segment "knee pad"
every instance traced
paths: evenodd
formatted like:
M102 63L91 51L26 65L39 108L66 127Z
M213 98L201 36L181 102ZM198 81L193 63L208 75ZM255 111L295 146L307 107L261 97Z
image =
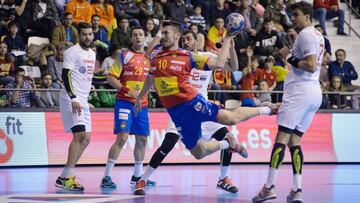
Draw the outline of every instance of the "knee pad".
M170 152L174 147L179 138L180 137L176 134L172 133L167 133L165 136L165 137L159 149L162 150L160 151L166 154Z

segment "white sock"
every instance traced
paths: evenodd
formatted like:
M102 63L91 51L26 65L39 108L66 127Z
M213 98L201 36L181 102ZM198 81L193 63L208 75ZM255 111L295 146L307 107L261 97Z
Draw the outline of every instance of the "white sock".
M274 168L270 167L269 168L268 175L267 179L266 188L270 188L273 185L275 185L275 181L278 173L278 170Z
M143 165L143 161L135 161L134 168L134 174L132 174L136 177L140 177L142 174Z
M228 149L229 147L229 142L225 140L218 141L220 142L220 149Z
M259 115L270 115L271 111L271 108L266 106L267 107L258 107L259 111Z
M300 174L294 174L293 177L293 190L296 191L299 189L303 188L301 187L302 183L302 175Z
M229 166L222 166L221 164L220 169L220 177L219 177L221 180L225 178L226 177L228 172Z
M146 169L141 179L145 181L147 181L149 178L153 173L156 169L152 167L149 165L146 167Z
M69 178L70 176L74 176L75 172L75 168L73 167L64 167L64 168L60 176L60 177L65 178Z
M105 174L104 172L104 177L107 176L111 176L111 173L114 166L115 166L116 160L110 159L108 159L106 165Z

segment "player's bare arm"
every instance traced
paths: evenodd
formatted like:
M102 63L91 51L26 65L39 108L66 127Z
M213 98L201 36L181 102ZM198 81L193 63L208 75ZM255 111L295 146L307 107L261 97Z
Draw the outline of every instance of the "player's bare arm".
M209 61L207 63L210 69L223 69L225 65L226 62L229 55L230 49L230 43L234 36L229 36L227 35L224 40L222 46L222 48L220 49L218 57L215 59L209 59Z
M299 69L303 70L307 72L313 73L316 71L317 63L317 58L315 54L313 55L306 56L303 60L301 60L293 56L292 56L286 60L290 63L293 66ZM284 46L280 51L281 57L284 59L286 59L286 58L291 52L289 48Z
M64 86L66 90L66 91L71 99L72 107L72 111L75 115L77 112L80 116L81 114L81 105L79 100L76 96L76 95L72 86L71 71L70 69L63 68L62 71L62 78Z
M138 96L137 95L135 107L136 111L135 115L137 115L137 112L141 111L142 107L141 102L142 99L148 92L153 85L154 81L154 78L152 74L148 74L148 75L145 80L144 83L143 87L141 91Z

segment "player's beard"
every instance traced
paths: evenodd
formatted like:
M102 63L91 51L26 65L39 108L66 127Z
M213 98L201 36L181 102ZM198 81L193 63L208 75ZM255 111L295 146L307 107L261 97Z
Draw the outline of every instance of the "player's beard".
M79 42L80 46L87 49L90 48L91 42L90 40L86 40L82 42Z

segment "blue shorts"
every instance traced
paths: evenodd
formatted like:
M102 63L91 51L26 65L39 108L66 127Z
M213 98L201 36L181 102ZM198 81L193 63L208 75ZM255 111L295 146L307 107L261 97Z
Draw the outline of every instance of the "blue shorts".
M211 121L216 122L219 109L217 105L213 103L206 100L203 96L199 94L191 100L187 102L168 109L169 114L175 125L178 131L181 138L187 149L191 149L195 147L199 139L202 135L201 128L201 123L207 121Z
M150 131L150 126L149 122L148 109L146 108L142 108L142 111L138 113L138 117L135 117L135 106L133 103L123 100L118 100L117 98L115 103L114 110L114 134L120 133L124 133L125 132L133 135L137 135L148 136Z

